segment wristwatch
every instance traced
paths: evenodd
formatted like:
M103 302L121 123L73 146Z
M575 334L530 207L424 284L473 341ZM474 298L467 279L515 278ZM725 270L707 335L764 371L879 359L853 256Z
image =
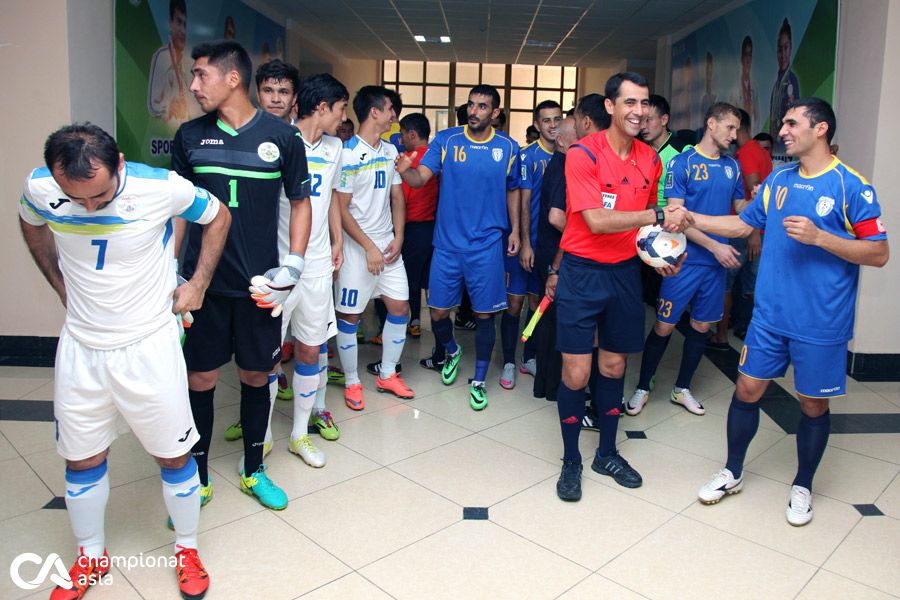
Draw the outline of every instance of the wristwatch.
M548 265L547 272L547 276L558 275L560 272L556 269L554 269L552 265Z
M656 218L655 225L662 225L665 221L665 212L662 208L658 206L654 208Z

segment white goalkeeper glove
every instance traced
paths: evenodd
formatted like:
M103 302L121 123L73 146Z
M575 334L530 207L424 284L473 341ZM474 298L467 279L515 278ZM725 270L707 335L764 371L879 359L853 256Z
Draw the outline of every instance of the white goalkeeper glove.
M260 308L272 308L272 317L277 318L281 313L285 302L299 280L305 264L304 258L297 253L291 253L283 259L281 266L270 269L262 276L257 275L251 278L249 290L253 299Z

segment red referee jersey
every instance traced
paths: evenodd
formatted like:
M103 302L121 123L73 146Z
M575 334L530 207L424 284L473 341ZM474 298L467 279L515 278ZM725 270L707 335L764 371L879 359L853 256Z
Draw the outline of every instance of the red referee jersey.
M635 241L637 229L624 232L593 235L580 212L588 209L603 208L621 211L640 211L656 204L661 165L657 153L648 145L635 139L629 156L624 160L609 146L605 130L586 137L570 147L566 157L565 170L567 190L567 223L560 245L566 252L601 263L610 264L625 261L637 255Z
M414 188L403 182L403 190L406 203L406 222L415 222L434 221L435 219L439 187L439 176L435 175L421 188ZM411 157L413 169L417 167L428 148L427 144L407 153Z

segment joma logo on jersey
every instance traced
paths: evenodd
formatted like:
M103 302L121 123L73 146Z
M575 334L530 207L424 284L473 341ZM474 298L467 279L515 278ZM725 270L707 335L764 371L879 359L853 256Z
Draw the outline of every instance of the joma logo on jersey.
M785 202L788 190L787 187L781 186L777 186L775 195L776 201L776 206L778 210L781 210Z
M207 139L202 139L200 144L201 146L206 145L224 145L224 141L221 139L213 139L209 138Z

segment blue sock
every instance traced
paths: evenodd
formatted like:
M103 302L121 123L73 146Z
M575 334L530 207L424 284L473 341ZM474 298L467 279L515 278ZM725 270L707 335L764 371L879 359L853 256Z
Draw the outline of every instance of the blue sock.
M804 487L812 491L812 481L820 461L825 451L830 431L830 410L817 417L811 417L801 413L800 421L798 426L796 438L798 462L798 471L792 484Z
M456 352L458 348L453 335L453 325L449 317L447 317L437 320L432 320L432 330L434 334L436 342L436 356L438 349L445 350L452 354Z
M519 316L513 316L506 311L502 314L501 323L501 339L503 358L504 364L509 363L515 364L515 354L518 334Z
M679 373L676 380L675 387L680 388L690 388L691 381L705 350L707 333L698 331L690 326L684 340L683 350Z
M624 377L614 379L598 374L595 386L592 391L597 412L596 416L599 422L600 438L597 452L599 457L607 457L616 454L616 437L620 412L619 410L624 391Z
M727 435L728 455L726 466L736 478L741 478L743 465L747 449L756 433L759 425L759 402L748 403L738 399L735 392L730 405L727 420Z
M585 408L584 389L574 390L569 388L561 380L557 394L557 405L561 426L561 431L564 449L563 460L581 463L582 459L578 443Z
M536 357L535 336L530 336L523 346L523 362L526 362ZM529 310L527 314L527 318L526 323L529 323L535 311Z
M476 364L474 381L485 381L495 342L496 336L496 332L493 314L485 318L480 317L476 318L476 331L475 335L476 355Z
M642 357L639 380L636 388L649 391L650 387L650 382L665 352L672 335L666 336L660 336L652 328L646 339Z

